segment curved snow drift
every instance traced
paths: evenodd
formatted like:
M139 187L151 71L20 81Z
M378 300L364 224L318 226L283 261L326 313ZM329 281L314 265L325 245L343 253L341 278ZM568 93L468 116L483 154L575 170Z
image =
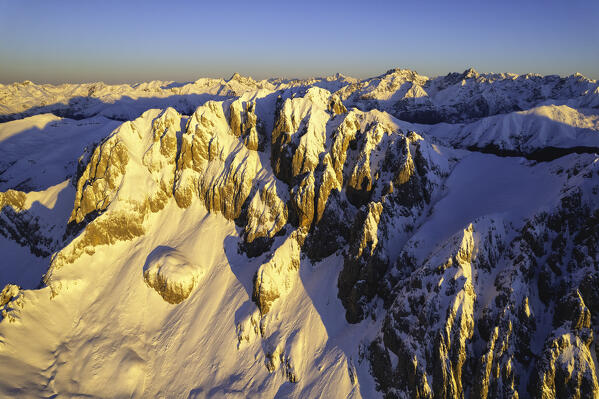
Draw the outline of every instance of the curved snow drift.
M143 273L146 284L160 294L165 301L173 304L177 304L188 298L191 293L199 284L205 272L204 268L189 261L185 255L174 248L166 247L158 247L148 256Z

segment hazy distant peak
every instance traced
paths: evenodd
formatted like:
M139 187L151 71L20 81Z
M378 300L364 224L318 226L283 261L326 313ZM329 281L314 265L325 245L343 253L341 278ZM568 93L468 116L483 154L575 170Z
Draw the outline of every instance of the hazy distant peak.
M578 72L573 73L575 74L570 75L571 78L574 78L583 81L589 81L593 82L597 80L595 80L588 78L584 75Z
M464 79L473 78L477 78L481 75L473 68L471 67L464 71L462 75Z
M227 83L234 82L236 82L244 84L255 84L256 82L253 78L249 76L245 77L236 72L227 80Z
M412 78L419 77L424 77L421 75L416 71L408 69L396 68L394 68L389 70L382 76L397 75L408 77L414 77Z

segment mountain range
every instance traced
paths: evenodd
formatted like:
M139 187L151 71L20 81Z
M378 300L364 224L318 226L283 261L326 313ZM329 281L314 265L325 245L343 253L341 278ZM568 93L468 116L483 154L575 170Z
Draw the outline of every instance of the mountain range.
M116 85L100 83L51 85L28 82L0 85L0 255L0 397L197 398L211 397L444 398L599 398L599 220L599 82L575 73L569 77L479 73L472 69L430 79L411 70L395 69L364 81L339 74L325 78L256 80L235 74L229 80L204 78L187 83L157 81Z

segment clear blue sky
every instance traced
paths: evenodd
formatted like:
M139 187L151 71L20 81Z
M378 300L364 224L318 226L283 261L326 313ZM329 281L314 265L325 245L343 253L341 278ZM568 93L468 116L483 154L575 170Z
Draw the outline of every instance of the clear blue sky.
M305 1L213 0L209 1L63 0L50 1L0 0L0 83L26 80L51 83L88 81L131 82L155 79L189 81L202 76L227 78L235 71L258 78L274 76L289 77L323 76L339 72L360 78L377 75L395 67L415 69L423 75L435 76L472 67L482 72L538 73L568 75L577 71L595 79L599 79L599 0L539 1L398 1L367 0L361 1Z

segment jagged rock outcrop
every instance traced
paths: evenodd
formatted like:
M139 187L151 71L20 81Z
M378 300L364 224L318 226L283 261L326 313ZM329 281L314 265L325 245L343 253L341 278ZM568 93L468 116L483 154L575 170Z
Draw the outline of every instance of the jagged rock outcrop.
M0 235L6 237L24 247L27 247L31 253L38 257L47 257L50 255L63 244L62 235L64 231L64 226L56 226L53 220L48 220L43 216L47 216L48 211L44 215L40 214L40 210L41 206L35 206L37 192L30 193L14 190L8 190L5 192L0 192Z
M152 178L153 190L147 190L144 194L149 194L148 205L153 213L162 208L165 199L171 196L171 190L174 180L174 165L177 154L177 133L180 129L181 117L174 109L170 108L162 112L157 110L148 111L134 122L126 122L109 137L96 147L83 171L78 177L75 203L69 222L74 223L88 222L104 212L118 195L123 185L128 163L132 158L136 164L143 165ZM141 178L146 172L137 172L136 165L126 178L130 179ZM141 204L147 198L142 198L142 193L136 201ZM142 173L136 176L132 173Z
M255 193L246 200L247 205L246 209L242 209L242 214L238 220L244 228L243 233L243 241L241 247L249 257L257 256L268 250L272 244L275 236L281 233L288 220L288 203L280 197L287 198L288 194L280 187L285 185L272 180L255 190Z
M314 218L314 208L316 191L314 173L310 171L306 173L299 179L299 183L291 189L291 193L293 210L296 217L298 226L306 232L308 231Z
M4 306L5 305L18 295L20 290L19 286L12 284L7 284L0 293L0 307Z
M23 292L19 286L12 284L7 284L0 293L0 314L2 317L0 320L5 319L11 322L15 321L17 317L15 310L23 308Z
M182 137L181 150L177 165L174 193L175 199L180 207L187 207L195 197L199 198L209 210L222 213L227 219L235 219L240 216L242 206L250 194L254 180L261 168L260 160L258 155L244 146L234 134L225 115L222 102L214 102L210 101L196 110L187 123L186 131Z
M26 193L15 190L8 190L8 191L0 193L0 208L3 208L9 206L13 208L14 210L19 211L23 210L26 198Z
M327 122L336 112L329 108L331 94L326 90L316 87L309 88L303 97L289 98L279 103L274 127L271 137L271 162L274 173L280 179L288 183L294 177L314 170L319 163L319 154L324 152L327 136Z
M392 133L376 124L364 134L361 149L347 185L347 195L350 202L355 205L362 205L364 201L371 201L358 213L353 229L357 234L351 239L350 250L345 257L344 266L338 280L339 296L347 310L346 316L349 322L358 322L364 318L367 304L376 294L388 301L385 297L390 291L389 281L383 278L388 269L390 261L386 255L388 246L393 244L388 241L390 233L399 229L409 230L428 205L435 189L439 188L448 170L448 160L438 157L430 145L424 142L423 138L414 133L408 135ZM377 161L370 161L371 156ZM416 154L413 159L412 150Z
M54 246L54 241L40 232L40 227L38 218L34 215L32 215L25 209L26 193L14 190L9 190L5 192L0 192L0 234L18 243L22 246L27 246L34 255L41 256L48 256L51 252Z
M334 105L340 100L323 89L311 88L301 97L279 98L271 145L271 161L275 175L290 185L289 223L300 228L299 241L312 259L321 259L334 253L338 246L351 240L349 231L366 231L364 239L356 233L356 242L350 245L353 252L347 256L346 266L340 277L340 296L345 305L356 309L347 317L355 322L363 318L362 306L373 298L379 289L378 282L387 269L388 261L382 248L364 255L355 249L365 247L361 240L374 240L376 247L377 231L368 235L373 226L362 226L369 219L358 211L363 204L379 202L377 225L384 207L389 212L384 223L392 223L392 214L399 212L407 219L401 225L410 226L427 205L435 188L439 187L448 170L448 160L439 155L422 137L414 133L404 134L390 116L374 111L366 113L356 110L347 111ZM353 287L360 280L360 287Z
M491 302L488 298L481 305L482 310L477 323L476 333L487 344L479 358L475 359L477 363L473 393L482 397L515 397L525 394L525 378L517 370L521 367L529 367L534 361L534 355L531 350L532 339L538 328L535 314L540 310L534 308L529 299L536 294L525 285L522 290L514 290L513 287L529 282L535 266L534 256L528 243L524 240L517 239L508 246L505 242L509 230L499 229L496 234L491 235L479 248L486 251L486 261L480 263L481 271L491 272L506 262L507 266L497 274L492 287L497 293ZM478 291L485 295L485 285L482 279Z
M290 237L275 250L266 263L262 264L258 269L254 278L252 298L260 310L262 315L268 313L273 303L288 294L293 288L298 277L298 271L300 264L300 246L297 240L297 233L293 233Z
M256 201L249 204L249 213L245 215L248 222L245 238L250 242L260 237L271 239L287 222L286 205L278 196L275 182L261 166L259 154L246 146L249 139L259 138L258 133L261 126L254 112L255 102L224 103L210 101L197 109L187 122L182 136L182 116L172 108L162 111L152 109L133 122L126 122L96 147L88 158L83 157L78 176L75 204L69 222L74 233L86 226L73 243L55 256L45 281L50 281L53 269L65 263L71 263L83 253L94 253L95 247L144 235L147 214L160 211L172 196L180 207L187 208L196 197L212 212L219 212L229 219L239 218L244 204L248 199L255 183L263 188L257 191ZM144 182L146 190L137 190L139 182ZM229 106L230 120L226 117L225 108ZM264 226L269 220L273 224L268 227ZM236 126L231 128L230 121Z
M392 397L399 396L401 391L413 397L463 398L469 372L467 362L472 353L471 342L474 332L474 305L477 297L474 287L476 283L476 251L475 228L471 225L460 234L455 236L441 252L431 259L421 268L413 272L410 277L400 282L394 291L395 299L383 324L382 336L384 347L380 343L373 348L379 351L390 351L399 358L395 367L389 362L384 366L379 366L379 371L389 373L391 377L377 376L380 388ZM446 252L452 253L448 258L443 257Z
M447 160L442 161L445 165L437 166L438 160L431 160L431 150L420 150L421 137L413 133L405 137L390 116L375 112L364 113L356 110L347 111L339 105L339 98L322 89L310 88L302 97L280 98L271 141L271 161L275 175L290 185L291 204L290 209L290 222L306 233L306 252L314 259L321 259L335 252L334 243L329 247L316 238L348 241L349 233L339 233L333 238L327 225L351 227L358 208L371 200L380 201L383 195L393 191L393 180L398 188L394 197L407 206L423 208L435 186L439 183L447 169ZM391 155L400 142L405 144L404 157ZM412 158L410 151L416 151L416 163ZM428 183L427 174L436 174ZM326 214L326 223L320 222ZM327 212L327 206L335 211ZM345 193L342 197L334 192ZM330 196L335 200L329 204ZM321 248L316 248L318 242Z
M243 101L239 99L232 102L230 106L230 123L233 134L238 137L241 137L245 146L249 149L255 151L264 149L264 142L265 136L263 124L257 117L255 113L255 109L256 105L255 101Z
M568 175L559 200L550 209L538 212L516 231L512 231L513 226L506 223L477 221L470 228L472 239L464 234L458 251L444 263L436 261L444 250L437 250L421 267L408 253L398 258L398 266L408 268L404 271L395 268L385 276L385 281L398 281L391 294L394 300L389 309L379 338L373 341L369 350L372 371L382 392L389 397L466 397L469 390L470 397L597 397L597 369L592 352L596 320L585 304L585 294L590 303L597 303L590 287L597 272L597 232L594 227L599 189L596 183L597 167L594 157L588 157L564 172ZM542 314L553 313L553 325L547 326ZM534 342L540 338L544 344L542 349ZM449 241L446 248L455 246ZM522 370L533 370L530 375Z
M96 148L85 170L77 183L77 193L74 208L69 222L81 223L85 217L93 213L96 214L104 211L115 197L125 171L129 158L126 145L121 142L118 135L113 135Z
M589 346L593 336L581 338L577 333L565 332L561 334L557 333L546 341L544 351L538 367L540 369L537 378L537 382L532 389L536 398L572 398L597 397L599 393L599 385L597 381L596 368Z
M380 145L383 139L389 136L391 132L389 128L377 123L366 131L359 141L359 151L357 160L353 166L347 184L347 192L348 198L354 205L359 206L363 205L368 202L377 179L377 170L372 170L377 164L371 165L371 158L374 152L384 151L384 145Z
M531 391L534 397L543 398L574 398L595 397L599 396L599 385L597 377L596 366L591 351L591 345L593 341L593 332L591 328L591 315L579 292L575 291L560 300L554 314L554 324L559 326L546 340L541 357L537 363L536 378L531 381Z
M258 190L250 202L247 213L247 223L245 227L246 242L251 243L257 238L264 237L271 238L283 228L287 221L287 206L281 199L278 193L276 181L271 181Z
M338 277L338 295L346 310L346 319L351 323L357 323L365 317L365 308L368 302L377 294L383 294L384 290L378 290L381 283L380 279L387 270L389 261L379 244L379 236L384 235L384 225L383 231L379 231L379 226L383 205L379 202L370 202L368 207L359 211L354 223L349 253L345 256L343 269Z
M188 298L191 293L200 283L205 272L204 268L192 262L181 252L171 248L158 248L150 254L144 266L144 279L147 285L152 288L166 301L172 304L177 304Z
M473 387L473 396L483 398L493 398L497 397L514 398L519 397L516 382L516 378L513 355L513 344L510 348L510 339L512 336L513 325L509 320L506 325L501 328L495 327L488 339L487 351L482 357L480 361L480 366Z
M93 254L98 246L112 244L118 241L127 241L145 233L144 222L149 214L163 209L172 194L172 188L174 183L175 161L177 154L177 134L181 126L181 116L174 109L170 108L164 111L150 110L134 121L124 123L96 147L83 170L78 176L74 207L69 222L71 229L76 231L85 227L79 235L69 245L54 256L49 270L44 279L46 284L50 284L54 270L74 261L84 253ZM144 190L138 190L140 181L144 183Z

